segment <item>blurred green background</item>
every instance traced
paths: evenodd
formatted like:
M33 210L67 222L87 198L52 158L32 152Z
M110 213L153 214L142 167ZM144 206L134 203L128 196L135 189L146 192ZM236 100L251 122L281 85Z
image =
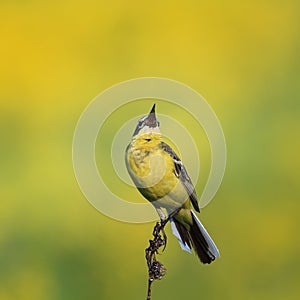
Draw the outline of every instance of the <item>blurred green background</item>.
M0 2L0 30L1 36L0 59L0 132L1 136L0 157L1 197L0 220L0 299L145 299L147 278L144 251L151 234L153 223L135 225L115 221L96 211L82 195L73 173L71 150L73 133L78 118L91 99L108 87L123 80L145 76L167 77L187 84L202 94L215 110L222 124L227 141L228 159L224 180L215 200L202 210L201 218L220 248L221 258L209 266L200 265L195 256L182 251L174 238L170 234L168 248L160 258L169 270L163 281L154 283L153 299L298 299L300 293L299 176L300 162L299 158L300 34L299 28L300 2L296 0L280 1L149 1L16 1L12 0Z

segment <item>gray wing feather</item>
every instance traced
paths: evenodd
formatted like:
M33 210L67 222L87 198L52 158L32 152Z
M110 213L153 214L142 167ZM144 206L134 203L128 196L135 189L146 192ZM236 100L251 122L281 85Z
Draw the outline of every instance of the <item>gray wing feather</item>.
M177 176L184 186L188 194L194 208L197 212L200 212L196 193L194 187L190 178L183 164L180 159L172 149L170 146L163 142L160 144L162 145L162 149L168 153L173 159L174 163L174 172L176 176Z

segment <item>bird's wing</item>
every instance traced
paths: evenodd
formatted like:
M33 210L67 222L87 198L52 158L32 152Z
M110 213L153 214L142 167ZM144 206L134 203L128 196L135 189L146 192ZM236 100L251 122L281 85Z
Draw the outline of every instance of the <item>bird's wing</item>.
M180 159L172 149L170 146L163 142L161 142L162 148L163 150L169 154L172 158L174 162L174 171L175 175L179 178L188 194L194 208L197 212L200 212L196 193L194 187L190 178L183 164Z

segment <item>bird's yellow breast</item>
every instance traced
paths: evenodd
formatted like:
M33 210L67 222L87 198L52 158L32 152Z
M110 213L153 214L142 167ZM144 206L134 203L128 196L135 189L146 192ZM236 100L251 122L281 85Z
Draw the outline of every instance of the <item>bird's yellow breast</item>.
M127 152L126 159L127 168L132 179L139 190L143 195L146 198L151 202L165 197L165 199L161 200L167 203L161 206L178 206L179 203L183 203L187 198L188 196L183 186L174 172L174 163L173 158L161 147L161 136L157 134L146 134L134 139L130 145Z

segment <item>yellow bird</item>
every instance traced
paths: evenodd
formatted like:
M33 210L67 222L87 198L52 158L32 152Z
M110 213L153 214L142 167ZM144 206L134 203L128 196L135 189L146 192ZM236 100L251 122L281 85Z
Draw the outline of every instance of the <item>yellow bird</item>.
M192 247L202 263L211 263L215 258L219 256L219 252L215 244L196 215L191 208L191 203L197 212L200 212L196 192L189 176L183 164L171 147L162 141L162 136L159 128L159 124L155 114L155 103L149 114L139 120L131 141L126 150L126 157L125 157L127 169L133 181L140 192L156 209L161 220L164 221L170 219L173 234L177 237L182 248L191 253Z

